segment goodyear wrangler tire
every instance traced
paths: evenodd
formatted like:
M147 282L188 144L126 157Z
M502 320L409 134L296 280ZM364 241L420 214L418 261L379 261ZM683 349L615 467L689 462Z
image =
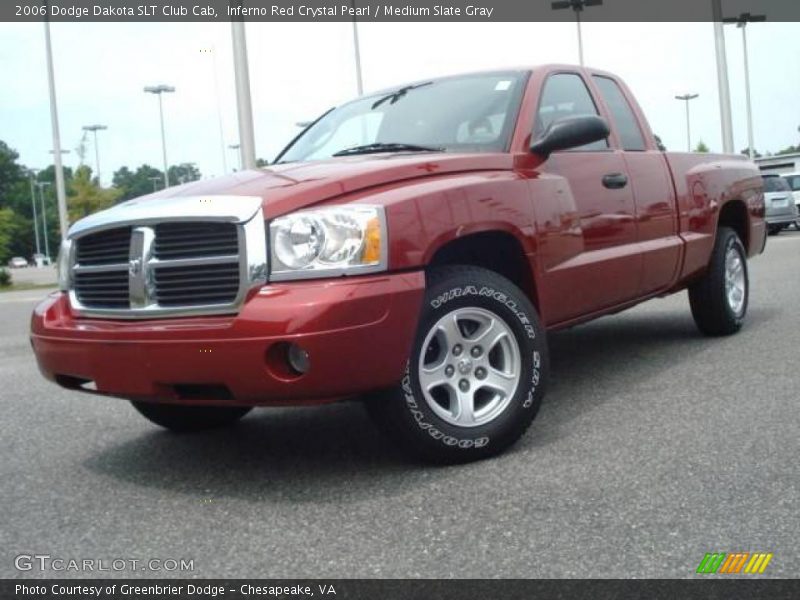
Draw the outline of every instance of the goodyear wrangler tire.
M749 292L749 280L746 253L741 241L735 231L727 227L719 227L706 274L689 288L689 297L692 314L698 328L706 335L713 336L729 335L741 330L748 306Z
M419 326L405 376L398 387L370 399L367 405L372 418L411 455L427 461L441 463L458 463L482 459L502 452L521 437L534 419L544 394L548 370L548 358L545 334L534 308L523 292L506 279L489 270L475 267L451 266L430 273Z
M234 407L198 406L154 403L150 402L130 401L134 408L142 415L150 421L171 431L185 433L229 426L250 412L251 407Z

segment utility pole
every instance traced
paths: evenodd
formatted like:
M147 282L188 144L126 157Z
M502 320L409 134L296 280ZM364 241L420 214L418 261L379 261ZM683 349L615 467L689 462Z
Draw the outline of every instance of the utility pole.
M102 130L106 130L108 126L97 124L93 124L95 125L83 126L83 130L89 132L93 132L94 146L96 158L96 176L98 180L98 184L102 185L100 180L101 176L100 168L99 153L98 141L97 136L97 132Z
M236 153L239 158L239 169L241 172L242 168L241 153L237 152L240 148L240 144L236 143L238 144L232 144L227 147L230 149L236 151Z
M210 48L204 48L199 51L202 53L210 53L212 60L212 71L215 95L217 114L219 139L220 145L223 170L223 175L227 173L227 152L225 146L222 109L219 86L215 44L211 44Z
M686 112L687 143L687 152L692 152L691 145L690 120L689 102L692 100L697 98L700 94L690 94L689 93L682 95L676 95L675 98L685 102Z
M351 0L351 5L354 11L353 22L352 21L353 31L354 54L356 74L357 92L359 97L363 95L363 83L359 40L358 31L357 20L355 16L355 0Z
M60 137L53 61L49 19L45 18L44 22L45 36L45 49L47 68L49 95L52 135L54 154L55 175L59 222L61 238L66 239L69 224L67 214L65 185L61 155ZM46 8L49 14L49 8L45 2ZM45 229L45 241L47 240Z
M158 98L162 144L162 149L164 172L164 176L165 190L169 185L168 164L165 137L165 132L163 112L162 95L164 93L171 93L175 92L175 87L162 84L154 86L148 86L144 87L144 92L156 94Z
M580 66L584 66L583 44L582 40L581 21L580 14L585 7L600 6L603 4L603 0L559 0L551 3L552 10L572 9L575 13L577 30L579 61Z
M51 185L50 182L37 182L36 184L39 189L40 201L42 216L42 222L44 242L45 256L50 259L48 235L47 227L46 210L43 189L47 186Z
M32 172L30 180L31 186L31 193L32 211L34 230L35 235L36 255L41 254L39 233L38 228L38 220L36 204L35 185L35 172Z
M737 27L741 29L742 33L745 86L748 141L748 154L751 161L754 157L754 139L752 119L751 94L750 90L749 65L746 30L747 24L751 22L762 22L766 20L766 15L753 15L749 13L742 13L738 17L722 19L724 23L735 23Z
M725 41L723 25L721 0L712 0L712 18L714 22L714 29L718 84L718 91L720 107L721 132L724 153L734 153L732 118L730 91L728 76Z
M237 106L240 146L240 165L246 169L256 169L254 132L247 52L245 25L244 21L240 20L231 22L235 80L236 86Z

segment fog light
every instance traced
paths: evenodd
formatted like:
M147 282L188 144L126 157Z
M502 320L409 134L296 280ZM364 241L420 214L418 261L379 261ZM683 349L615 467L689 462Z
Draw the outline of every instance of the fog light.
M296 344L293 343L289 345L287 357L290 367L299 374L304 374L310 369L310 361L308 352Z

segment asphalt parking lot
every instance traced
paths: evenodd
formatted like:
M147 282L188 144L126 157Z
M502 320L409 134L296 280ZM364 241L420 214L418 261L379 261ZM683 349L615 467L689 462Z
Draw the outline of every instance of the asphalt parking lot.
M691 577L705 552L773 552L766 576L800 576L800 392L800 231L769 238L767 252L750 263L752 285L748 324L736 337L708 340L695 331L685 294L649 302L630 311L552 335L552 384L536 422L521 443L497 459L460 467L430 468L407 463L376 433L359 403L304 409L264 409L253 412L234 429L191 436L170 435L145 422L126 403L62 390L39 377L27 338L27 318L41 291L0 293L0 394L3 417L0 503L2 508L0 577L60 576L65 573L14 570L14 557L27 552L66 558L193 558L193 577ZM178 573L124 571L117 576L174 576Z

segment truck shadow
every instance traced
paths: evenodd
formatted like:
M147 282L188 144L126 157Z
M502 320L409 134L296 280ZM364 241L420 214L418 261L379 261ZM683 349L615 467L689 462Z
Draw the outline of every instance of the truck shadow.
M92 471L133 485L160 488L197 497L198 502L235 498L257 502L338 503L399 495L431 485L440 486L476 475L504 460L530 460L539 447L553 444L571 435L570 422L617 396L620 390L648 384L648 380L666 370L677 368L715 345L734 342L735 338L709 339L699 335L690 317L677 316L673 309L660 312L632 313L611 317L548 336L551 349L551 384L538 417L525 437L510 452L494 460L452 468L430 468L405 461L372 425L359 401L319 407L256 410L231 429L188 435L175 435L152 428L145 433L98 451L83 463ZM748 328L756 328L773 317L769 312L754 309L748 317ZM140 418L131 410L131 419Z

